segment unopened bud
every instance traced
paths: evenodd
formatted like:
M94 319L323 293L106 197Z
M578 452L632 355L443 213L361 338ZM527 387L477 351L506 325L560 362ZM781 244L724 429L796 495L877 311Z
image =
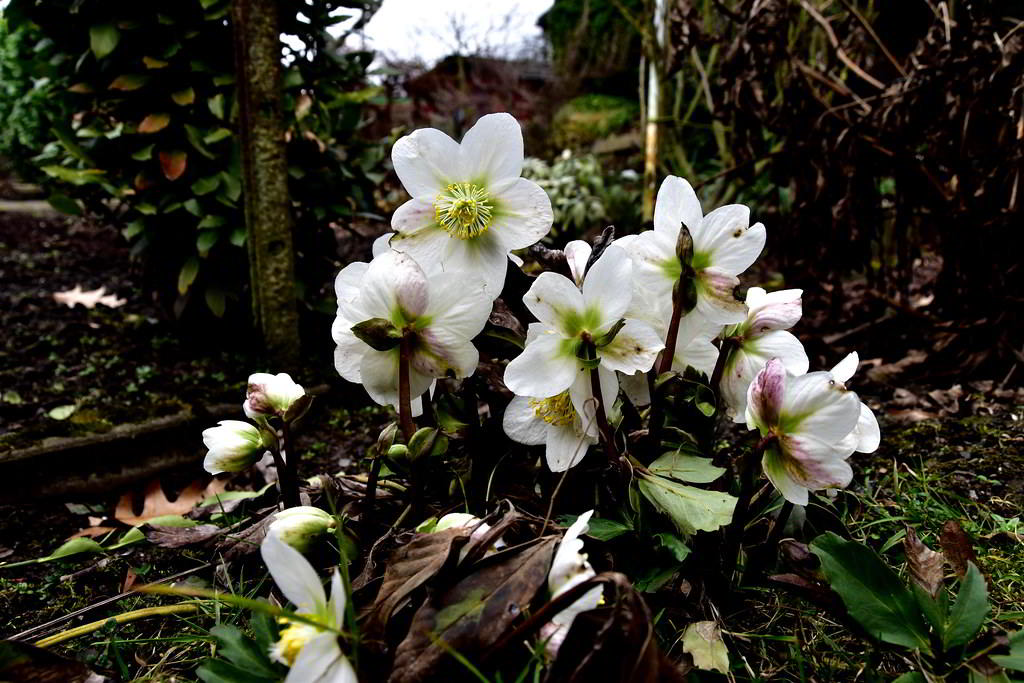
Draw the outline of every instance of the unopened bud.
M336 519L320 508L309 506L296 506L274 514L274 519L269 526L267 533L277 537L300 552L306 552L313 540L336 526Z
M259 429L249 423L236 420L219 421L219 426L206 429L202 434L203 441L208 450L204 463L205 470L212 474L241 471L248 468L261 458L266 449L270 446L270 438Z
M384 318L372 318L353 325L351 330L356 337L377 351L388 351L399 345L402 335L400 331L388 320Z
M681 264L688 267L691 263L693 258L693 241L689 230L685 225L681 225L679 234L677 239L676 250L676 254Z
M448 440L437 428L429 427L418 429L409 440L408 449L410 459L415 460L426 455L440 455L447 451L448 444Z
M294 382L288 373L281 373L274 375L267 373L254 373L248 378L247 397L243 405L244 413L251 419L262 417L280 417L288 421L296 420L307 410L313 397L308 396L302 386Z

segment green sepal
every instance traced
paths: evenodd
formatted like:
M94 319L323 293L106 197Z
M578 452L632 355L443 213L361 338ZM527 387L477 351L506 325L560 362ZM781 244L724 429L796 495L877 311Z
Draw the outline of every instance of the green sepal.
M398 346L403 335L389 320L382 318L372 318L353 325L351 329L356 337L378 351L388 351Z

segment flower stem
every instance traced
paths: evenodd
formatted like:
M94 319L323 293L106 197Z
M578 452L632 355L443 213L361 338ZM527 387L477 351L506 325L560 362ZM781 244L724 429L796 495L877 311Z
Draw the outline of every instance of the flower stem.
M399 370L399 424L407 444L415 432L415 427L411 415L411 404L409 366L411 351L410 336L404 335L400 341Z
M35 647L44 648L84 635L100 630L112 620L119 624L126 623L151 616L189 613L198 611L199 607L196 603L186 603L144 608L123 613L79 626L53 635L36 642Z
M732 575L738 565L743 536L748 522L750 504L755 491L759 465L765 451L775 440L775 436L769 436L761 439L749 454L740 457L739 462L741 488L739 497L735 507L732 520L726 532L727 542L724 557L728 563L724 568L727 573Z
M675 349L677 342L679 326L683 315L685 305L680 294L675 294L673 302L673 308L665 342L665 347L662 351L657 364L657 374L660 375L671 370L674 358ZM680 290L683 288L683 278L681 277L676 287Z
M298 480L298 455L294 451L291 436L289 421L283 421L282 430L282 450L284 465L287 475L282 481L283 488L287 489L283 493L286 507L295 507L301 505Z

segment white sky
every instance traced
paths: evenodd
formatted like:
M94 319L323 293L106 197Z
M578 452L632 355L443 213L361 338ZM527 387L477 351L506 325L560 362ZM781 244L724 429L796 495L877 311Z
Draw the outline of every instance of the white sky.
M450 54L457 45L450 27L454 16L466 29L468 42L473 45L483 43L490 47L513 47L541 34L535 22L553 4L553 0L384 0L382 6L365 27L366 47L403 60L418 59L430 64ZM354 47L361 47L360 38L350 38L349 42ZM497 30L507 17L512 19L504 30Z

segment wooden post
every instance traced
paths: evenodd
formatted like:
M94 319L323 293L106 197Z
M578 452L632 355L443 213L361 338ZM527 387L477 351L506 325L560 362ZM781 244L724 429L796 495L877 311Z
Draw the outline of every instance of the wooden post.
M653 38L647 46L647 69L646 108L643 187L642 200L642 218L649 221L653 216L656 189L659 134L658 128L662 114L662 75L665 69L666 21L664 0L655 0L654 5L653 30Z
M232 12L242 157L243 193L254 321L261 334L266 352L276 371L296 369L299 357L298 318L295 297L295 270L285 142L281 111L281 51L276 0L233 0Z

